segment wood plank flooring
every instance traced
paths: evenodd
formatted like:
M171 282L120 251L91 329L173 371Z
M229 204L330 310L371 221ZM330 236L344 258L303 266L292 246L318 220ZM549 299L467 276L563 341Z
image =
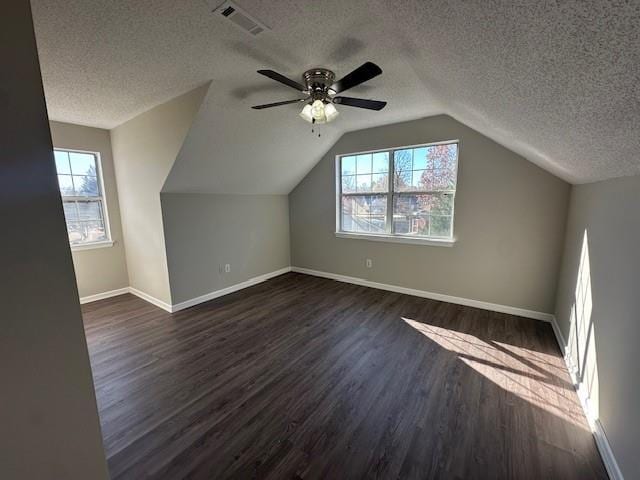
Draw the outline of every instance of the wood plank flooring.
M106 451L112 479L212 479L216 478L326 479L390 478L415 479L590 479L607 477L548 323L292 273L172 315L128 294L82 306Z

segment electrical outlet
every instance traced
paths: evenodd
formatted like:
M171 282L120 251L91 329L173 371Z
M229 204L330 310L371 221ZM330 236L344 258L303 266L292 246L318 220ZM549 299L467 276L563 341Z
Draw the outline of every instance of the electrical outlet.
M368 257L365 262L366 266L366 268L372 268L372 259L368 259Z
M230 273L231 269L231 268L230 264L225 264L224 269L225 273Z

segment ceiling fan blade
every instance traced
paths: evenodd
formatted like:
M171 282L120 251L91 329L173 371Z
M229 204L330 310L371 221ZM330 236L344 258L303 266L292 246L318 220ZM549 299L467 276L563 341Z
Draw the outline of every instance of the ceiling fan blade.
M378 66L371 62L366 62L341 79L337 81L329 88L336 93L339 93L348 89L352 88L373 78L381 74L382 70Z
M299 83L292 80L272 70L258 70L257 73L261 74L267 77L300 91L305 91L305 87Z
M387 102L381 101L364 99L349 97L334 97L333 102L337 104L367 109L374 110L378 111L382 109L386 106Z
M259 110L262 109L280 106L290 104L302 102L303 102L309 99L307 98L302 98L304 99L299 99L284 101L267 104L252 106L251 108Z

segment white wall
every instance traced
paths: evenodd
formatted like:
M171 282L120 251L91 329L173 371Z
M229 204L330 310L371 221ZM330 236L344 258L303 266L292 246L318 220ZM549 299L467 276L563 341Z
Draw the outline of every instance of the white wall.
M57 179L30 11L28 0L8 0L3 3L0 18L0 153L0 217L2 224L0 238L0 302L2 306L0 325L0 476L4 479L30 479L103 480L108 476L85 337Z
M291 193L289 197L290 210L292 265L366 279L372 281L546 313L553 313L557 280L562 250L567 208L570 188L568 184L516 154L447 116L443 115L345 134ZM335 156L339 154L456 139L460 140L458 183L455 204L455 236L457 240L453 247L395 244L335 237ZM365 258L373 259L373 269L365 269Z
M80 297L84 297L109 291L129 287L118 195L112 154L110 134L107 130L57 122L50 122L51 133L54 147L64 149L72 149L96 152L100 154L104 187L111 235L113 246L97 248L88 250L78 250L72 252L75 273Z
M565 350L575 368L581 394L588 398L590 414L600 422L625 479L640 478L640 457L638 453L638 441L640 437L640 376L637 363L640 329L640 175L573 187L571 198L564 254L556 307L556 319L566 342Z
M174 303L182 302L243 282L252 278L279 270L290 265L288 197L283 195L238 195L178 194L162 193L162 204L171 289ZM230 263L231 273L220 272L220 267Z
M166 178L175 160L208 88L206 84L138 116L112 130L111 137L126 250L126 260L130 286L168 304L171 300L160 200L160 193Z

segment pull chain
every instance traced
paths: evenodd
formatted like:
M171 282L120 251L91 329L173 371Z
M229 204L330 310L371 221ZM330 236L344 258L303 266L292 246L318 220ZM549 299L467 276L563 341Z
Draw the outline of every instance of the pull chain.
M316 133L315 128L317 128L318 129L317 133L319 138L321 137L321 132L320 134L319 127L316 126L316 121L314 117L312 120L312 127L311 131L312 133Z

